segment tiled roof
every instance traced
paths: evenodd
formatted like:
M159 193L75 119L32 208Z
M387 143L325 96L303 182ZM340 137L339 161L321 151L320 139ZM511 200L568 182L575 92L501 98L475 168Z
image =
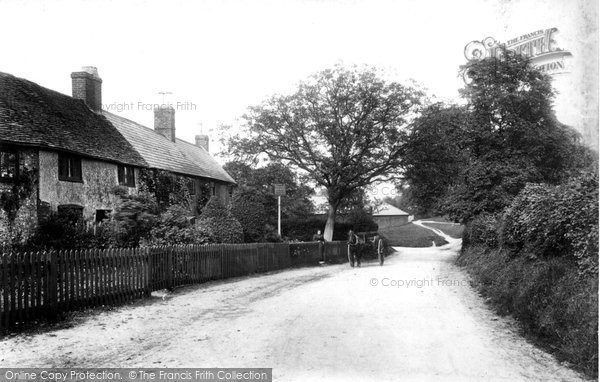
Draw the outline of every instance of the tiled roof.
M207 151L188 142L178 139L174 143L152 129L127 119L103 110L103 114L133 146L151 168L166 170L176 173L214 179L230 183L235 183L234 179L229 176Z
M137 166L147 167L146 161L106 118L91 111L82 101L42 87L32 82L0 72L0 142L9 142L31 146L61 150L108 161Z
M176 144L184 156L195 164L201 172L208 175L200 175L207 177L217 179L235 184L235 181L214 159L205 149L188 142L180 139L176 139Z
M401 210L389 204L385 203L381 205L381 206L377 208L376 212L373 212L372 216L394 216L409 215L408 213Z

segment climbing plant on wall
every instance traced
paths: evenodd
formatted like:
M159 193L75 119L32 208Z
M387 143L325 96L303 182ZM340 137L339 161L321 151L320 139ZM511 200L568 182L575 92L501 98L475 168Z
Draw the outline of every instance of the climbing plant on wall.
M1 192L0 193L0 206L7 216L10 221L14 220L20 207L22 206L23 201L30 197L34 187L34 171L26 167L22 167L19 171L17 176L12 180L9 188Z
M156 170L140 169L140 187L142 191L146 191L156 196L156 199L161 209L165 209L172 205L190 205L192 200L188 186L189 179L163 170Z

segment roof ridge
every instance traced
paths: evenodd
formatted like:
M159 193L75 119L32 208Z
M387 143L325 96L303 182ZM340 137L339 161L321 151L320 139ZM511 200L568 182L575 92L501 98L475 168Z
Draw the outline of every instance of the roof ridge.
M102 109L101 112L103 114L105 113L121 119L132 123L144 128L166 139L162 134L158 133L155 129L142 124L133 120L114 113L110 112L106 110Z
M177 138L177 137L175 138L183 143L184 143L197 149L199 149L208 155L213 159L214 159L214 156L207 151L204 147L198 146L194 143L188 141L181 138Z
M181 138L176 137L176 140L178 140L189 145L193 146L197 148L202 148L198 146L197 146L193 143L188 141Z
M48 88L25 78L19 77L12 74L0 71L0 76L4 75L5 76L13 79L18 81L26 83L28 85L39 88L51 93L53 93L49 95L56 95L67 98L74 101L80 102L84 104L86 103L82 100L75 98L70 95L66 94L50 88Z

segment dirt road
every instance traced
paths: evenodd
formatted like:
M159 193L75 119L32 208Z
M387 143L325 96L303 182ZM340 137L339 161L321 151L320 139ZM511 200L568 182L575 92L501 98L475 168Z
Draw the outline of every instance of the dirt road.
M275 381L314 380L334 381L463 380L579 380L579 375L556 362L551 356L532 346L518 336L511 321L494 315L469 285L467 276L452 264L459 244L454 240L450 245L435 248L403 249L388 259L383 267L370 262L352 270L348 265L307 268L180 289L171 295L154 297L146 302L77 319L72 327L33 335L20 335L0 341L0 366L143 367L272 367Z

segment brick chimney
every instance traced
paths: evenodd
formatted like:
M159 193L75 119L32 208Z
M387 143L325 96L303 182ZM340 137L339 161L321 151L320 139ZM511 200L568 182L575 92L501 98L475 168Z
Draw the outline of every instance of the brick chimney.
M173 107L165 105L154 109L154 127L155 131L164 136L173 142L175 142L176 138L175 131L175 111Z
M87 66L82 68L82 71L71 73L72 83L72 94L73 98L80 99L84 101L91 110L98 112L102 110L102 88L101 90L102 81L98 74L97 67Z
M195 138L196 146L204 148L208 153L209 150L209 136L207 135L196 135Z

